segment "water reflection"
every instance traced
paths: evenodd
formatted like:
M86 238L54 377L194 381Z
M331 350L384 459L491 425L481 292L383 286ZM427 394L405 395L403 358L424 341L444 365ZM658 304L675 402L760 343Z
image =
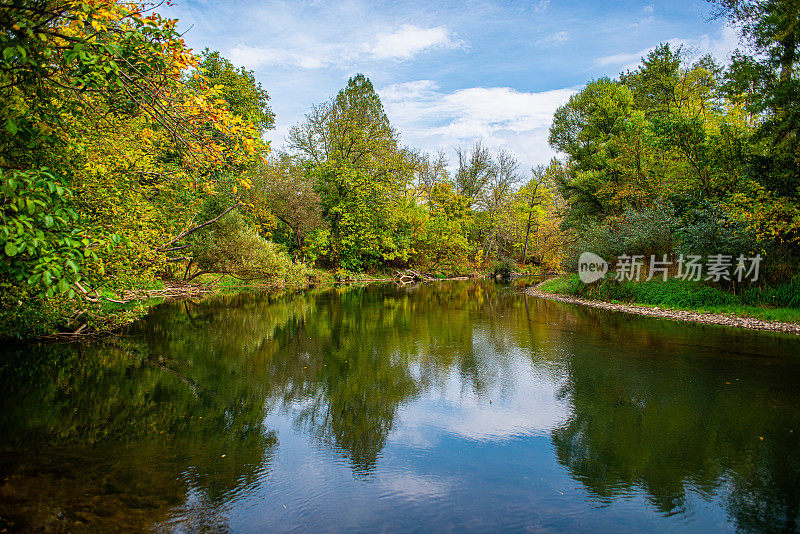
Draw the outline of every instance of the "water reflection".
M436 528L564 530L627 523L632 529L652 526L738 527L748 530L797 529L800 482L798 390L800 344L795 338L655 321L538 300L493 283L462 282L398 289L388 285L341 289L281 298L240 296L162 305L123 337L88 345L33 345L11 349L0 357L0 527L30 529L233 530L391 526L402 531L423 521ZM336 523L330 516L347 501L349 522ZM347 464L351 482L337 469Z

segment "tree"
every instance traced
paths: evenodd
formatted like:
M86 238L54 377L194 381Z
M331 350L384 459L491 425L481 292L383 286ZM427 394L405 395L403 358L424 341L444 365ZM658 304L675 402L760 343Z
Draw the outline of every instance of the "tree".
M732 22L740 27L743 35L757 52L765 54L769 62L779 68L781 83L788 83L792 80L798 56L797 49L800 42L800 3L796 0L709 0L717 6L716 17L726 17Z
M34 292L38 292L50 297L56 292L74 294L71 284L79 282L81 278L79 271L85 261L97 258L91 246L96 246L76 224L79 216L70 204L72 193L65 183L46 170L32 171L11 171L4 173L1 168L2 185L0 189L0 240L3 244L4 261L0 273L3 277L33 288Z
M470 207L481 200L494 169L490 152L479 140L473 145L468 154L460 147L455 148L458 161L458 167L455 174L456 191L470 201Z
M373 178L391 174L395 179L408 173L407 155L400 150L396 131L392 128L379 97L372 84L363 74L358 74L348 80L347 86L339 92L335 98L328 102L314 107L306 116L305 122L291 127L289 135L289 146L319 165L331 161L361 169Z
M205 198L215 195L220 175L232 181L231 188L245 190L250 184L246 177L228 171L266 152L267 147L259 142L256 127L234 113L221 93L223 85L213 84L198 70L199 60L187 47L176 29L176 21L153 13L148 6L111 0L97 0L92 2L24 0L0 5L0 102L4 122L0 131L0 166L3 170L3 215L7 223L16 218L22 225L7 226L0 234L0 254L21 268L0 272L3 282L31 282L32 295L48 294L81 295L89 288L120 289L153 285L158 274L165 274L166 243L175 242L174 236L187 236L207 221L192 220Z
M416 233L413 248L415 254L413 259L416 264L430 271L452 274L468 274L473 265L473 254L475 246L467 239L474 224L471 212L468 208L469 200L455 191L452 182L442 180L431 186L426 197L427 201L422 211L423 222Z
M513 240L513 225L511 213L511 203L514 189L521 178L518 172L519 165L517 159L509 152L500 149L494 158L490 159L490 171L486 173L485 191L478 203L477 207L484 222L482 230L484 235L483 241L486 261L490 257L492 249L496 247L497 252L500 253L501 247L505 248L502 255L509 256Z
M738 100L726 98L721 68L707 56L690 63L681 49L673 50L665 43L646 56L638 68L621 75L619 80L603 79L592 82L556 112L550 134L550 145L569 156L563 171L555 174L559 190L567 202L564 224L578 234L578 242L586 250L602 251L608 255L656 250L668 254L702 248L700 243L683 243L674 237L674 225L689 227L698 212L715 218L726 212L745 214L731 202L753 188L747 177L748 162L755 150L747 114ZM751 233L741 233L744 226L726 218L705 222L714 227L727 225L741 234L735 241L749 244L739 252L755 253Z
M447 159L444 152L440 150L433 158L430 154L419 155L416 159L416 192L420 196L422 201L430 205L433 201L431 195L433 190L437 185L451 182Z
M532 169L532 179L518 192L525 199L525 211L527 211L527 217L525 225L525 234L523 250L521 257L521 264L524 265L527 259L529 240L532 226L535 221L534 216L535 208L542 204L541 196L544 183L544 176L545 172L542 165Z
M309 163L297 157L282 154L260 167L254 179L254 187L251 191L252 202L259 204L263 203L266 210L271 213L287 226L293 234L293 245L300 257L306 257L305 241L308 234L326 227L321 199L316 189Z
M220 96L227 104L228 109L235 115L253 125L258 134L262 135L268 130L274 128L274 114L268 104L270 98L267 92L255 78L253 72L242 67L237 68L227 59L221 56L219 52L204 49L200 57L197 68L204 76L208 83L213 86L221 86ZM196 82L196 78L190 77L190 82Z
M630 89L605 77L589 83L582 91L570 97L569 101L555 112L549 136L549 142L553 148L568 155L570 163L559 184L562 193L571 207L570 214L573 224L595 217L601 217L621 211L621 202L616 198L621 191L619 185L623 178L620 169L613 164L620 155L620 142L626 134L633 111L634 99Z
M726 75L726 89L729 95L742 101L755 120L757 126L750 152L745 161L750 182L744 190L737 192L729 206L763 238L773 241L776 254L797 258L800 252L800 152L800 82L797 77L798 47L800 40L800 3L795 0L715 0L717 17L726 17L741 30L742 36L752 53L740 52L734 55L732 64ZM756 209L746 208L747 204L753 205Z
M414 156L399 146L397 134L390 124L377 93L368 79L359 73L330 102L314 107L304 122L291 128L289 137L290 147L311 162L311 169L322 203L323 213L330 225L329 261L335 266L358 269L408 256L409 235L401 229L407 225L406 206L411 202L406 190L414 171Z

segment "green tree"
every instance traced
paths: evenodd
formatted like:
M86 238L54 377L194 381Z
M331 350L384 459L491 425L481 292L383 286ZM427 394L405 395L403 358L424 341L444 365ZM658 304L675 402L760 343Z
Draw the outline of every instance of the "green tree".
M313 174L322 203L324 215L330 225L329 261L333 265L357 270L383 262L408 258L409 234L403 229L408 227L407 207L410 200L407 189L413 175L414 159L410 153L399 146L397 133L390 124L377 93L368 79L360 74L349 80L347 86L330 102L317 106L306 116L305 122L292 128L289 135L290 147L313 163Z
M253 72L242 67L237 68L227 59L221 56L219 52L206 49L201 54L197 69L203 73L209 84L221 86L220 97L224 99L232 113L253 125L258 133L262 135L268 130L274 127L274 114L268 105L270 97L267 92L255 78Z

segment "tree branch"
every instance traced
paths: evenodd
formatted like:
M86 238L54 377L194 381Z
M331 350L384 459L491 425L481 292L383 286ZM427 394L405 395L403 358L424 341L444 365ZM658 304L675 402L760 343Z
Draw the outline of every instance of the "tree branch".
M180 234L165 244L155 250L158 252L164 251L171 245L187 236L192 234L205 227L215 223L225 215L239 206L242 203L238 201L235 204L223 212L218 216L212 219L185 231Z

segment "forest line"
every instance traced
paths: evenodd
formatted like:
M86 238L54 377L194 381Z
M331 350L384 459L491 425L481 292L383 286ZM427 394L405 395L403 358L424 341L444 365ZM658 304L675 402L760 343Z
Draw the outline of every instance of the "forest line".
M0 222L2 332L17 338L85 328L99 330L143 314L145 301L119 308L107 304L127 292L227 276L276 288L301 288L330 279L330 273L382 273L411 267L436 276L473 275L486 272L576 270L579 255L588 249L602 256L759 255L764 258L758 296L770 305L800 307L800 169L798 140L800 89L797 78L798 6L793 2L718 1L713 7L742 31L742 48L725 64L662 44L647 55L635 70L591 81L555 113L548 142L560 154L547 165L524 171L512 153L478 144L455 150L456 168L449 168L447 153L427 154L403 145L368 77L357 73L336 96L313 107L291 130L285 147L271 147L262 136L275 125L267 91L248 70L209 50L194 55L182 39L175 20L162 17L145 6L109 0L47 2L32 0L0 6L0 98L4 112L0 157L2 218ZM716 279L714 289L738 294L747 289L730 279Z

